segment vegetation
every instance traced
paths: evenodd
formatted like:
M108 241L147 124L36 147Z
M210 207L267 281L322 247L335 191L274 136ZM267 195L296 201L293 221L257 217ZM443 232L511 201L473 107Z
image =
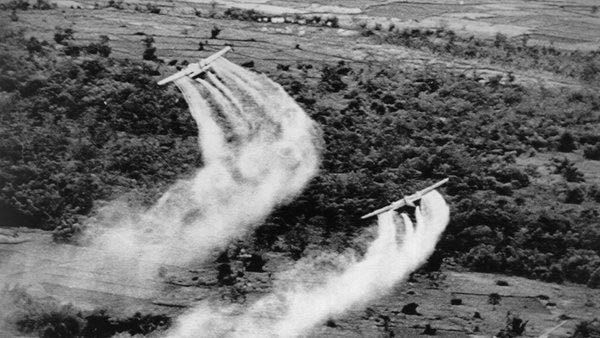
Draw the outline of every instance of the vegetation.
M10 309L9 313L3 313L9 316L8 322L18 331L24 334L36 334L40 337L57 338L80 337L110 337L119 333L127 333L131 335L145 335L157 330L166 330L171 324L171 320L168 316L159 314L151 314L143 315L139 312L128 318L117 318L112 316L105 310L97 310L86 313L70 305L59 305L54 299L38 299L31 296L22 288L16 287L11 289L5 289L0 292L3 300L6 304L5 310Z
M266 15L257 11L253 9L244 9L232 7L226 9L223 13L226 18L237 20L246 21L258 21L258 19L266 16Z
M590 321L583 321L578 324L575 331L571 337L574 338L594 338L600 336L600 320L596 319Z
M480 39L472 36L468 37L459 36L452 31L441 28L436 30L410 29L395 29L390 32L381 32L368 29L365 25L362 29L362 36L371 36L383 42L405 46L411 48L420 49L440 55L471 59L486 60L493 64L515 67L522 69L537 69L579 79L588 84L600 85L600 51L593 51L589 52L560 50L552 47L529 45L527 35L517 40L512 40L499 33L493 40Z
M38 0L32 5L26 0L12 0L8 2L0 4L0 10L11 10L11 11L22 10L24 11L29 9L29 8L37 10L46 10L53 9L57 7L55 3L51 3L46 0ZM17 20L12 20L15 21Z
M333 16L322 19L321 16L315 15L308 17L298 14L294 14L294 16L287 16L283 17L261 12L253 9L246 9L231 7L224 10L222 14L224 18L235 20L246 21L273 22L273 19L279 18L282 21L277 21L279 22L292 23L304 25L322 26L326 26L335 28L339 28L339 19L337 16ZM201 16L201 13L195 10L196 16Z
M506 321L505 328L500 331L495 337L502 338L511 338L523 335L525 331L526 325L529 321L523 321L519 316L511 314L512 313L508 312L506 317Z
M160 7L156 5L151 3L147 3L146 6L147 11L153 14L160 14L161 9L160 8Z
M294 202L277 210L254 234L251 253L267 250L286 251L299 258L307 248L317 245L341 250L353 245L352 239L373 221L362 221L359 216L445 177L451 177L444 193L452 208L452 220L434 255L437 261L454 260L476 271L501 272L559 282L595 283L600 262L600 229L598 223L598 184L587 178L565 157L599 143L600 132L597 128L600 96L592 90L526 88L510 82L484 81L432 67L416 70L402 70L384 65L351 66L341 63L322 66L306 64L275 70L269 75L278 81L323 128L326 145L321 172ZM173 88L158 88L152 76L157 75L155 64L105 58L90 53L77 56L45 46L46 53L28 52L26 39L5 33L0 54L1 117L0 130L0 208L5 224L57 230L60 238L76 233L78 220L93 211L95 201L108 200L128 192L131 199L150 204L167 185L203 164L196 145L196 129L181 95ZM539 163L555 171L551 181L533 168L518 164L517 158L536 158L536 153L558 153L566 159ZM580 60L574 58L574 68Z
M211 30L211 39L217 39L219 34L220 34L221 30L220 28L215 25Z
M0 196L0 209L6 225L19 225L49 229L70 229L80 216L86 215L92 210L94 201L108 199L129 191L147 200L163 187L202 163L196 147L196 130L192 119L188 116L186 104L176 92L157 87L153 78L155 71L149 64L114 60L94 55L71 57L54 53L47 55L20 53L4 49L0 54L0 76L1 90L7 92L0 103L3 108L0 149ZM20 48L28 43L24 39L16 38ZM160 107L170 107L168 114Z

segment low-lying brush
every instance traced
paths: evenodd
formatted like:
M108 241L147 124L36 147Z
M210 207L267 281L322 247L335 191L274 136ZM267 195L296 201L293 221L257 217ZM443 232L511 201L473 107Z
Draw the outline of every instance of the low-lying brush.
M130 317L124 318L119 318L112 316L105 310L86 312L80 310L71 305L60 305L53 299L37 299L31 296L21 287L6 288L1 291L4 310L10 309L6 319L9 325L15 330L23 334L33 334L43 337L65 338L72 337L110 337L119 333L138 334L145 335L155 331L164 331L172 324L169 316L157 314L149 314L143 315L139 312Z

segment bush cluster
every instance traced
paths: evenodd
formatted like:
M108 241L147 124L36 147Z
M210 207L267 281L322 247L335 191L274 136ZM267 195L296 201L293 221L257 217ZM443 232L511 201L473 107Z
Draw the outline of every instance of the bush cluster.
M46 0L38 0L32 5L26 0L12 0L7 3L0 4L0 10L26 10L30 8L38 10L47 10L56 8L58 6L54 3L51 3Z
M149 314L143 315L137 311L132 317L122 318L114 317L105 310L97 310L86 312L80 310L71 305L60 305L53 299L40 300L29 295L24 289L18 287L2 290L3 301L8 302L7 307L15 310L11 313L5 313L8 317L8 322L18 331L24 334L35 334L40 337L56 338L79 337L111 337L119 333L126 333L130 335L146 335L157 330L166 330L171 324L171 318L161 314Z
M223 12L223 16L229 19L245 21L272 22L275 16L257 11L253 9L245 9L230 7ZM339 18L336 16L329 16L324 19L320 16L315 15L310 17L306 17L296 13L295 15L282 17L284 22L289 23L318 26L327 26L335 28L339 27ZM202 15L197 10L195 12L197 16Z

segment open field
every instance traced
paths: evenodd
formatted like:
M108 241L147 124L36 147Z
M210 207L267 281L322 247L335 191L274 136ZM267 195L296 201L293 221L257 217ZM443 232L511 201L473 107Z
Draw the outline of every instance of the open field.
M392 293L349 312L342 316L331 318L327 325L315 328L309 336L379 336L393 331L398 336L406 337L419 336L428 324L437 330L437 337L466 337L473 334L487 336L494 334L504 328L507 311L528 321L525 337L537 337L548 329L566 321L551 337L563 337L571 335L579 321L594 318L600 305L600 294L582 286L545 283L522 278L491 274L445 271L432 279L422 276L397 286ZM214 265L178 267L174 266L167 267L165 275L142 285L120 280L118 273L107 266L99 270L89 270L73 255L73 261L63 261L48 233L17 230L20 236L31 240L21 244L0 244L1 259L12 258L10 266L3 265L5 282L18 283L37 297L51 296L83 309L106 308L117 315L130 315L138 311L176 315L201 300L227 298L230 292L228 287L216 288L216 269ZM242 279L247 288L246 301L251 302L271 290L277 271L290 263L289 257L272 254L263 273L247 273ZM405 304L418 303L416 315L402 313ZM158 294L150 291L148 283L163 283L162 290ZM500 295L499 303L492 306L488 301L491 293ZM73 252L82 257L86 256L85 247ZM462 299L461 305L451 305L451 299ZM506 282L506 286L497 285L498 280ZM308 281L286 281L304 283ZM79 271L72 271L76 265Z
M421 2L339 3L340 8L329 6L319 8L316 4L276 2L281 11L308 16L317 15L323 18L338 16L341 28L320 27L312 25L287 23L258 23L205 17L211 11L209 1L189 2L151 2L160 8L160 14L144 13L147 2L123 2L119 10L112 7L102 8L108 4L89 1L75 3L59 3L59 9L41 11L31 10L18 12L19 22L9 22L8 11L0 13L2 21L12 26L24 29L27 35L51 42L55 27L73 28L75 41L84 44L97 40L100 34L108 35L114 56L135 59L141 57L144 47L142 40L146 34L154 37L157 56L165 60L192 61L210 54L225 45L233 45L234 51L229 57L236 62L256 61L258 70L272 68L281 63L347 61L357 63L387 62L404 67L420 67L426 64L442 64L461 72L479 71L483 76L502 75L511 70L517 81L530 84L543 83L547 85L577 85L573 80L545 72L499 67L480 60L464 60L435 56L427 53L392 45L383 45L359 34L360 26L374 27L378 23L385 31L392 22L396 28L445 28L466 36L473 35L483 38L491 38L498 32L517 39L527 34L530 44L550 44L558 48L596 50L600 44L600 14L590 13L594 4L582 0L578 7L571 2L563 4L538 2L520 2L500 3L467 2L462 5L455 1ZM279 15L263 3L223 2L216 7L216 13L232 6L257 9L274 16ZM210 30L214 25L223 28L217 39L210 39ZM203 13L201 17L193 16L194 8ZM204 43L205 51L198 51L198 42ZM348 11L360 13L339 14ZM93 9L96 3L100 8Z

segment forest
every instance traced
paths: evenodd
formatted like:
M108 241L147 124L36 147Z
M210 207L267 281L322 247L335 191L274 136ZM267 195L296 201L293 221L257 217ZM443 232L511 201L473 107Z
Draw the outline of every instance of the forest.
M294 201L277 209L246 242L252 252L281 251L298 258L315 247L341 251L356 244L354 239L374 222L360 216L445 177L451 178L443 192L451 207L451 223L426 269L436 270L443 264L479 271L506 273L555 282L570 281L600 288L600 186L576 168L573 154L594 162L600 160L600 96L594 87L566 88L524 87L515 83L511 76L483 79L475 74L459 74L443 67L428 66L417 70L400 68L392 64L353 64L341 62L332 64L297 63L278 67L267 75L281 84L322 128L325 142L320 173ZM159 64L152 58L125 60L110 58L110 40L101 36L89 46L75 46L69 42L69 31L57 30L53 43L24 38L22 33L0 29L0 176L0 211L4 226L21 226L54 231L56 241L75 241L87 217L100 205L120 197L147 207L175 180L191 175L203 162L197 147L197 131L184 100L174 87L158 87L155 80L176 70ZM552 154L551 160L539 160L539 165L523 165L521 159L537 160L540 154Z

